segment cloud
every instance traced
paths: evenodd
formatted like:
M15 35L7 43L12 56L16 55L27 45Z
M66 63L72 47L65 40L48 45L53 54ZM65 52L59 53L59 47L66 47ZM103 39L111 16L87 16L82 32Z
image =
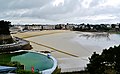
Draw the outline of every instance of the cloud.
M120 17L118 17L120 14L120 1L118 0L0 0L0 13L0 19L10 20L15 23L36 23L34 22L41 23L65 23L69 22L80 23L84 22L89 23L99 23L104 22L108 23L117 22L115 23L119 22L120 18ZM110 21L112 22L109 22Z
M90 4L91 4L92 0L83 0L82 3L81 3L84 8L89 8Z
M54 6L63 5L64 4L64 0L55 0L53 3Z
M120 0L103 0L105 1L101 3L100 6L105 7L111 6L112 7L116 7L120 6Z

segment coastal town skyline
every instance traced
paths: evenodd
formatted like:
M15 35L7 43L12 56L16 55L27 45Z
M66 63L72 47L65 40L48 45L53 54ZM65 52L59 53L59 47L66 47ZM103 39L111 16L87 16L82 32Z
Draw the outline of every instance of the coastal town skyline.
M119 15L120 15L119 11L120 1L118 0L102 0L98 1L94 0L74 0L76 1L70 0L37 0L33 1L33 0L26 1L22 0L16 1L18 0L11 0L9 1L5 0L1 0L0 3L1 3L0 7L1 5L0 11L1 11L0 15L0 19L3 20L7 20L12 22L12 24L31 24L33 23L38 24L36 23L49 24L66 23L89 23L93 24L98 23L98 24L103 23L109 23L107 24L114 23L119 23L119 19L120 19Z

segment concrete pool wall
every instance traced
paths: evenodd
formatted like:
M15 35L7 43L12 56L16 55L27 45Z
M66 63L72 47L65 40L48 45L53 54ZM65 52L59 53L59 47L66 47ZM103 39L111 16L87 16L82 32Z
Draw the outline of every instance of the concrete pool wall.
M53 57L51 55L48 57L52 59L54 63L52 68L41 71L39 71L39 73L46 74L52 74L56 68L57 66L57 60ZM42 54L46 56L48 56L48 54L45 54L40 52L29 50L27 51L32 52Z
M57 65L57 61L54 57L50 56L51 59L53 59L54 63L53 67L50 69L49 69L42 71L42 74L52 74L55 69L56 69Z

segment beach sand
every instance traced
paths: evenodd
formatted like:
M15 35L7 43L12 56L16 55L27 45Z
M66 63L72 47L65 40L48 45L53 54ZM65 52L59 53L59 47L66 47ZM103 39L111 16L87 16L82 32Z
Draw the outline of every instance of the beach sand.
M12 34L12 36L20 37L21 38L28 38L38 36L40 36L52 34L65 32L69 32L66 30L45 30L41 31L31 31L20 33L19 32L15 34Z
M73 41L72 38L74 38L77 34L75 32L62 30L51 30L49 31L43 31L31 32L21 33L13 34L13 36L17 36L18 37L23 38L31 42L31 44L33 47L33 49L32 50L40 52L38 51L50 51L52 56L56 58L58 61L58 66L61 68L62 72L72 71L76 71L83 70L86 65L88 62L88 56L90 56L91 55L93 51L88 50L93 48L87 47L85 47Z

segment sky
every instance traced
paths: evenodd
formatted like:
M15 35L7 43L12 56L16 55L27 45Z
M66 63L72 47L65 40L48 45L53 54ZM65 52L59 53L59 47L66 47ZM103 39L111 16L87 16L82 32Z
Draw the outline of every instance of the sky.
M44 24L50 24L67 23L102 23L119 23L120 21L120 0L0 0L0 20L6 20L10 21L14 24L35 24L39 23Z

